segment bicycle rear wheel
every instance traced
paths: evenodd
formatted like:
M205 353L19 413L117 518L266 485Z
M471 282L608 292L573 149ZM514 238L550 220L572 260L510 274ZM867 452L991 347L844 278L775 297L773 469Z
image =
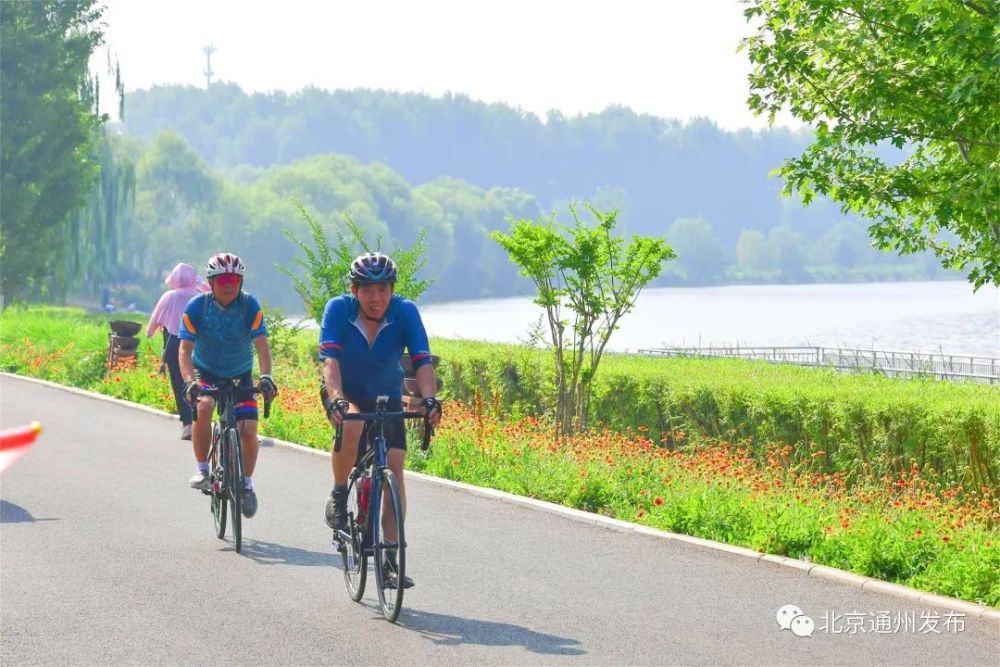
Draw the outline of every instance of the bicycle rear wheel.
M242 546L242 533L241 518L243 479L242 460L238 432L233 428L229 428L223 433L226 440L227 459L226 464L226 491L229 496L233 541L236 553L240 553Z
M227 497L223 482L224 471L220 463L221 458L220 454L221 444L218 427L213 425L213 441L209 456L209 464L211 491L211 507L216 535L220 540L225 536L227 517Z
M367 575L367 557L364 553L362 544L364 525L361 508L362 502L360 496L365 476L353 480L348 490L348 538L342 541L341 548L345 583L350 596L353 601L358 602L362 599L366 585Z
M401 612L404 589L404 579L406 570L404 521L401 502L397 482L392 472L386 469L382 471L379 487L379 499L371 498L372 510L379 509L379 515L384 514L382 526L390 526L390 531L378 530L379 540L375 547L374 563L378 596L382 612L388 621L395 622ZM385 532L392 533L392 524L395 524L395 539L389 539ZM387 560L394 560L394 568Z

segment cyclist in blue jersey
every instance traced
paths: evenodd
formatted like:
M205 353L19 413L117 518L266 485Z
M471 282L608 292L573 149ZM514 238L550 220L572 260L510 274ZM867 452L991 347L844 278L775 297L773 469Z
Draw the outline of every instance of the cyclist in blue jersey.
M350 271L351 293L329 299L325 307L320 333L320 354L323 364L327 416L335 429L343 422L342 450L332 453L334 487L326 505L325 520L333 530L345 530L347 518L347 480L359 454L363 423L358 421L342 421L342 412L374 412L377 396L389 396L388 411L402 411L402 371L400 361L404 348L410 355L425 409L429 410L431 425L439 424L442 406L435 396L437 383L426 333L416 304L393 293L397 277L397 267L389 256L376 252L361 255L353 261ZM403 419L386 424L387 463L399 483L400 496L404 512L406 507L405 485L403 476L406 442ZM404 585L413 585L408 577Z
M246 266L239 257L230 253L218 253L208 260L206 274L212 291L193 297L183 312L179 332L180 344L178 358L180 370L185 382L185 397L198 413L193 426L192 439L197 471L188 484L195 489L208 491L208 457L215 399L205 396L199 398L199 388L212 386L224 379L237 379L240 386L250 388L254 386L252 374L254 354L256 349L260 371L260 386L267 401L277 395L277 388L270 375L272 362L266 327L260 303L251 295L242 290ZM242 513L247 518L254 517L259 501L251 483L258 452L257 429L258 413L256 399L237 402L235 412L240 430L241 448L245 473Z

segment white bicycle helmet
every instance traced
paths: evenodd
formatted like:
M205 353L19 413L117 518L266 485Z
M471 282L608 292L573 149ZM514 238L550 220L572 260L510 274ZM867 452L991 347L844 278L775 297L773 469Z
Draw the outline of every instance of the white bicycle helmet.
M206 270L206 278L210 278L224 274L235 274L241 277L245 276L245 265L239 256L229 253L219 253L208 259Z

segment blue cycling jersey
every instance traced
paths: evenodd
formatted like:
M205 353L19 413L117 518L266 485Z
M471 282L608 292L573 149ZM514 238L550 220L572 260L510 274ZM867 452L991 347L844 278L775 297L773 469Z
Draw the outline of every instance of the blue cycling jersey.
M180 339L194 342L193 362L196 367L218 377L234 378L253 371L253 339L267 334L261 306L253 296L242 291L228 307L224 308L216 302L211 293L198 294L189 301L182 316L179 334Z
M361 319L359 302L351 293L328 300L325 308L320 333L320 358L338 359L340 366L343 391L348 398L355 401L373 400L380 395L400 398L403 373L399 360L405 348L411 357L414 369L431 362L427 335L416 305L411 301L397 295L393 296L373 342L369 344L365 324Z

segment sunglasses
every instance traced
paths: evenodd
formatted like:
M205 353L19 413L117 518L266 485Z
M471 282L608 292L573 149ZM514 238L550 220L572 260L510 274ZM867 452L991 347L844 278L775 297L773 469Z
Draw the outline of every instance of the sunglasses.
M222 274L215 277L214 279L217 284L223 287L237 286L239 282L240 278L237 274Z

